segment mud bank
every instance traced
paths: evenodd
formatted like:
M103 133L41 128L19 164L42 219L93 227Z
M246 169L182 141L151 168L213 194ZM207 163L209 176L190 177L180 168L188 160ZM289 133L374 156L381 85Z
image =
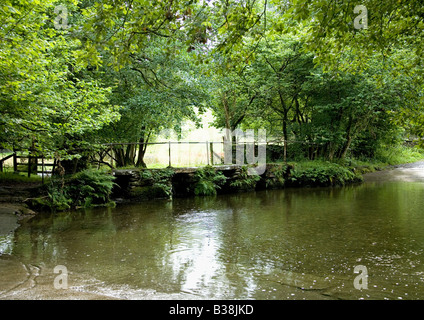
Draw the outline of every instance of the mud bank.
M7 235L13 232L19 225L19 221L25 219L30 218L36 214L35 212L27 208L23 205L18 203L8 203L2 202L4 203L0 203L0 237Z

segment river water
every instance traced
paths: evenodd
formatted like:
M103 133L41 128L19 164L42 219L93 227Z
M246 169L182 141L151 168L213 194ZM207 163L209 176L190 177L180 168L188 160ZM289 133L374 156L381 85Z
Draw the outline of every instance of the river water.
M364 184L345 187L274 190L199 198L177 199L170 201L151 201L140 204L120 205L115 208L99 208L68 213L40 214L24 223L12 233L0 236L0 299L107 299L111 298L130 299L424 299L424 167L420 164L367 175Z

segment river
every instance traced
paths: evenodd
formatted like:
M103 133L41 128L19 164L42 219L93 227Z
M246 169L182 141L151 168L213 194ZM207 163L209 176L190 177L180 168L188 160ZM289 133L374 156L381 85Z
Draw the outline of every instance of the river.
M422 162L394 169L368 174L362 184L347 187L290 189L223 195L212 197L177 199L170 201L153 201L137 204L53 214L41 214L23 223L12 233L0 234L0 299L284 299L424 299L424 166Z

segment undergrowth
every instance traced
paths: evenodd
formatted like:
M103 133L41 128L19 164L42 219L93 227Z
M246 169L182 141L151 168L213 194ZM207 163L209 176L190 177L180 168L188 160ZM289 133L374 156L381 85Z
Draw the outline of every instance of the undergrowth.
M149 182L151 186L149 189L150 197L162 198L166 198L171 199L172 197L172 176L176 173L172 169L168 168L163 169L153 170L143 170L140 175L140 178Z
M290 171L288 179L291 185L298 186L329 186L344 185L348 183L363 181L361 176L352 170L339 164L325 161L318 161L305 161L292 164L293 167Z
M419 161L424 159L424 154L423 150L415 147L411 148L403 145L396 146L383 146L379 147L376 153L376 160L391 165L396 165L405 163L409 163Z
M99 205L110 205L115 204L109 199L114 183L114 177L110 174L103 170L91 169L87 169L73 175L65 177L59 176L53 176L45 186L45 191L46 195L38 198L31 199L31 207L42 209L50 209L54 211L61 211L78 208L86 208Z
M247 166L243 166L240 168L240 172L236 179L231 182L230 186L239 190L243 190L243 191L256 189L255 188L257 183L261 178L260 176L255 174L251 175L249 175L249 171Z
M205 166L205 167L198 169L195 174L195 178L194 193L195 195L204 196L217 195L217 190L221 188L225 183L227 179L223 173L215 170L212 166Z

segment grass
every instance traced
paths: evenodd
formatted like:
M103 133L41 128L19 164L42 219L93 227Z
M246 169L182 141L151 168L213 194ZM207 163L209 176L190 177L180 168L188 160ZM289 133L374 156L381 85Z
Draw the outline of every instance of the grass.
M404 146L389 146L385 147L381 147L377 150L376 155L373 159L347 159L341 162L340 164L353 168L357 169L363 173L370 172L377 170L381 170L389 166L394 165L398 165L402 164L411 163L424 160L424 151L417 148L413 148Z
M41 183L42 181L42 177L37 175L32 175L29 177L25 174L21 173L5 172L0 172L0 183L10 182L31 183ZM46 182L48 178L49 177L44 177L44 181Z
M424 159L424 151L414 147L413 148L401 145L403 146L394 146L380 147L376 154L376 159L380 161L389 165L397 165L406 163L410 163L422 160Z
M358 159L348 158L331 162L322 159L293 161L288 161L288 165L295 167L297 172L310 172L312 171L316 173L321 172L324 176L334 174L340 170L337 166L348 169L356 173L362 174L378 170L382 170L391 165L396 165L415 162L424 160L424 151L415 147L409 147L400 145L402 146L382 146L377 150L376 155L373 159Z

